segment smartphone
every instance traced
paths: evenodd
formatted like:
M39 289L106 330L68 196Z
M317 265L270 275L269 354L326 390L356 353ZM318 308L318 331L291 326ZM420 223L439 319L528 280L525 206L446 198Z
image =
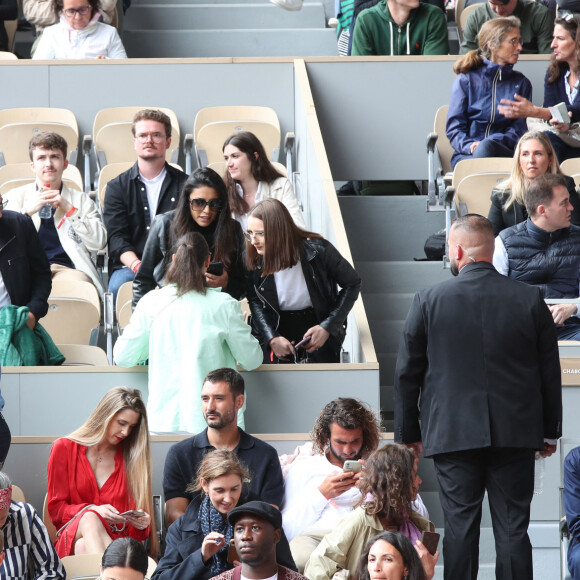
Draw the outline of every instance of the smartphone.
M308 336L303 339L303 340L296 344L294 348L302 347L307 344L311 341L311 336Z
M236 561L240 561L235 545L233 538L231 541L230 539L230 544L228 550L227 563L232 564Z
M220 262L211 262L208 267L207 269L207 273L217 276L221 276L223 273L224 266L223 262L219 261Z
M437 550L438 545L439 541L440 535L439 533L427 531L422 531L421 541L427 549L431 555L434 555Z
M352 472L357 473L361 471L362 469L362 464L355 460L348 460L344 462L343 469L344 472Z
M128 516L131 517L140 517L145 516L145 512L137 510L129 510L127 511L120 514L120 515L124 517Z

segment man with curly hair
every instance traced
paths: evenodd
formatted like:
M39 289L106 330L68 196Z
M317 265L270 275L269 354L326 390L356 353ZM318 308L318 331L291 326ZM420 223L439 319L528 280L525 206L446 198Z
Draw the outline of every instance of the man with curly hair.
M298 569L302 572L312 552L320 542L323 536L332 530L341 517L351 511L361 497L357 485L363 472L343 471L344 461L357 461L363 465L367 456L377 448L379 440L379 424L373 412L362 402L352 398L339 398L327 404L322 410L314 425L312 432L312 444L290 464L285 481L285 499L282 513L284 531L289 541L293 557Z

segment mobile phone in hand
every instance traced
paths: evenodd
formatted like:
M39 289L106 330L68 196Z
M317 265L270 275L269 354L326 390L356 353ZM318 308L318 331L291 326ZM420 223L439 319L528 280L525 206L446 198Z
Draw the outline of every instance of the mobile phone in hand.
M431 555L434 555L437 550L438 545L439 541L440 535L439 533L427 531L422 531L421 541L427 549Z

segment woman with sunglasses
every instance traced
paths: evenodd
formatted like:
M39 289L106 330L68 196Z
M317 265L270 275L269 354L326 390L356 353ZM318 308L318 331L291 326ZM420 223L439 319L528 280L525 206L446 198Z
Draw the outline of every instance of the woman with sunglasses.
M259 344L251 335L250 327L245 323L239 303L226 293L208 286L206 272L210 262L210 249L201 233L190 231L180 238L174 246L167 275L167 285L160 289L149 292L140 301L122 335L117 339L114 349L115 363L127 368L149 360L148 411L150 430L157 432L183 432L198 433L207 427L201 407L201 390L205 377L210 371L224 367L236 369L236 362L249 371L260 365L262 354ZM243 408L238 413L238 425L244 429Z
M544 124L543 128L547 133L560 163L567 159L580 157L580 141L569 134L570 124L580 122L580 38L579 21L569 14L563 17L555 19L555 23L552 44L553 53L544 82L544 100L543 107L536 106L529 100L518 94L513 99L502 99L501 104L498 108L502 114L515 118L533 117L541 119L550 124ZM569 120L562 123L554 118L549 108L564 102L568 112Z
M220 288L236 299L240 299L245 290L244 268L243 264L244 236L240 224L232 218L225 184L219 175L210 168L205 167L194 171L185 183L175 210L157 216L153 222L143 253L141 265L136 275L133 285L133 309L144 295L158 286L164 286L166 274L171 261L170 251L176 241L188 232L196 232L202 235L208 244L211 254L211 262L206 273L207 285L211 288Z
M250 274L248 286L248 299L252 314L252 324L264 351L264 363L283 362L305 362L328 363L340 362L340 351L346 332L346 319L359 294L361 281L354 269L329 242L316 233L306 231L296 226L286 206L277 199L267 199L256 204L248 214L246 238L246 264ZM303 359L298 361L296 347L303 342Z
M101 22L100 4L98 0L54 0L53 5L57 23L44 29L33 56L35 60L62 59L117 59L128 58L116 28Z

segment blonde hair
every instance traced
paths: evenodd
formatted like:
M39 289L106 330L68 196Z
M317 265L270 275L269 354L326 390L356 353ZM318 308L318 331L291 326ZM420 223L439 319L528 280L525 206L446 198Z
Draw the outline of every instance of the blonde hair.
M478 35L478 49L470 51L461 58L457 60L453 67L453 71L457 74L470 72L472 70L482 66L484 58L490 60L492 53L491 47L497 47L503 40L506 34L515 28L521 28L521 21L515 16L495 18L484 23L481 28Z
M536 140L540 142L547 154L551 159L547 172L553 174L562 174L557 157L550 140L545 132L533 130L525 133L520 139L516 147L513 159L512 171L510 177L498 185L498 190L509 195L503 205L503 209L507 210L516 202L525 206L524 194L531 183L524 174L520 163L521 147L523 143L532 140Z
M151 517L150 552L155 555L157 551L157 537L155 531L152 485L152 477L149 432L146 409L140 390L124 386L119 386L108 391L88 418L81 426L66 437L71 440L86 446L92 446L101 442L105 436L111 421L120 412L126 410L132 410L140 415L140 419L127 438L122 442L123 450L125 471L130 491L137 507L145 510Z
M248 478L249 474L248 470L243 466L235 452L227 449L217 449L206 454L199 466L197 471L195 480L190 483L185 491L189 492L196 492L200 491L203 497L204 493L201 483L202 478L206 485L212 480L225 475L229 475L233 474L238 475L243 483Z

